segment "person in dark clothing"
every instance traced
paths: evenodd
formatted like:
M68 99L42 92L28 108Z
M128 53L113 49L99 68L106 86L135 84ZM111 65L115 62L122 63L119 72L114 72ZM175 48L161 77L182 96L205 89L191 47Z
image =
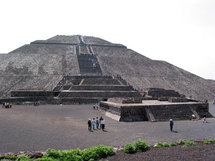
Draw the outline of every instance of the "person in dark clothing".
M172 119L169 120L170 127L170 131L173 131L173 127L174 123Z
M88 130L91 131L92 127L91 119L89 119L88 122Z

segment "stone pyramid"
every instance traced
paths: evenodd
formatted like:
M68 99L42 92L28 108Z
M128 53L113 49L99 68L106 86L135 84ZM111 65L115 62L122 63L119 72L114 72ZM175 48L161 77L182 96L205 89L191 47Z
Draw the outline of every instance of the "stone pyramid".
M46 40L38 40L22 46L6 54L0 54L0 97L6 97L10 96L11 91L22 90L39 90L50 91L54 90L65 77L75 77L79 76L88 77L99 77L103 76L115 78L118 77L127 84L132 86L138 90L143 90L149 88L162 88L176 91L187 96L191 96L196 99L215 99L215 81L211 80L207 80L202 78L182 69L164 61L152 60L120 44L115 44L96 37L84 36L77 35L71 36L66 36L58 35Z

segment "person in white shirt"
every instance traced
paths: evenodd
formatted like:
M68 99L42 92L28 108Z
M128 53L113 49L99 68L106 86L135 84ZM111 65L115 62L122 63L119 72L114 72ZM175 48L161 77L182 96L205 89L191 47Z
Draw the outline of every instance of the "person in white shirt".
M104 132L105 126L105 120L103 120L105 119L101 120L101 127Z

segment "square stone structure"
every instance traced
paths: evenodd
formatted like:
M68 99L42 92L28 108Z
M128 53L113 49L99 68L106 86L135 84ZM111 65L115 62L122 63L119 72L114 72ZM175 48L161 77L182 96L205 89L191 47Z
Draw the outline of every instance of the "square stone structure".
M196 118L199 119L205 116L203 115L207 113L207 117L210 116L209 111L209 107L207 103L197 102L170 102L166 101L150 100L144 100L142 103L130 104L112 103L114 102L102 101L100 103L100 108L106 112L107 116L109 116L119 121L124 121L128 122L135 121L168 121L169 119L178 120L188 120L192 119L192 114L195 114Z

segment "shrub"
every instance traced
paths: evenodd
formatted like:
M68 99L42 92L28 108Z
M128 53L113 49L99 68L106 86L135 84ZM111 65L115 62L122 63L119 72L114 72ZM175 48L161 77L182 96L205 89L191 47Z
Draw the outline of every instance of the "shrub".
M170 145L168 143L164 142L163 145L163 147L170 147Z
M3 158L5 159L12 160L16 160L17 158L17 156L11 155L7 155Z
M196 145L196 143L192 141L185 141L185 146L192 146Z
M136 150L134 146L129 143L127 143L123 149L124 152L127 153L132 154L136 152Z
M180 145L185 146L191 146L196 145L196 143L192 141L185 141L181 139L180 138L179 143Z
M57 158L55 159L60 158L60 152L57 151L57 150L49 148L47 151L47 152L48 157ZM42 158L43 158L43 157L42 156Z
M113 148L114 147L103 146L105 145L99 145L99 146L91 148L92 149L86 149L81 152L82 154L82 159L85 161L87 161L91 159L93 160L97 160L102 158L106 158L108 156L114 155Z
M163 142L165 143L158 142L157 145L156 143L154 147L159 148L165 147L169 147L176 146L176 144L171 142L169 143Z
M16 161L28 161L32 160L28 157L23 155L19 155L19 157L18 155Z
M215 139L205 139L203 143L206 144L210 144L215 142Z
M185 143L186 142L182 139L180 139L179 142L180 145L184 145Z
M134 144L135 150L139 152L144 152L148 150L149 150L149 148L148 144L144 141L139 139L140 140L135 141Z
M50 158L54 160L72 161L81 161L98 160L104 158L108 156L114 155L113 148L114 147L103 146L105 145L99 145L99 146L91 148L88 148L81 151L78 149L69 150L59 151L52 149L48 149L47 154L47 156L42 157L40 161L42 161L48 158L50 159ZM52 161L51 159L50 161Z
M59 159L55 159L47 156L45 155L41 158L36 159L36 161L59 161Z
M172 142L170 142L169 145L171 147L176 146L176 144Z
M157 145L156 143L154 147L159 148L160 148L164 147L162 143L160 142L157 143Z

